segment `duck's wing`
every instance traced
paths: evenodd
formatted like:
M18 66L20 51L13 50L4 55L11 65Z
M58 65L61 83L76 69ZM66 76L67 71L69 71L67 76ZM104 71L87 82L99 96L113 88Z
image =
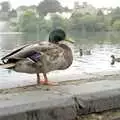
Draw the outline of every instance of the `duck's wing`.
M15 49L10 53L9 53L0 59L3 61L7 58L17 53L27 46L29 45L23 45L25 46L21 46Z
M4 63L6 64L0 65L0 68L7 68L5 69L13 68L18 62L21 63L21 69L25 67L31 69L30 66L35 65L34 63L39 66L39 72L40 70L41 72L44 69L45 72L53 71L54 70L65 69L66 67L66 60L64 56L64 49L59 46L59 45L48 43L40 43L31 45L23 47L22 47L6 56L5 59L7 59L7 62ZM42 68L42 70L41 71L40 65ZM36 65L37 69L38 69L38 68Z
M24 45L16 48L11 52L6 55L2 58L1 59L2 61L9 58L10 57L12 57L20 52L25 48L27 48L29 46L33 45L34 46L35 43L36 44L40 41L36 41L35 40L34 45L33 43ZM24 57L24 52L22 53L23 55ZM21 55L20 57L22 57ZM19 56L19 55L18 54L18 56Z
M52 60L54 60L57 56L58 58L61 52L63 55L63 50L58 46L54 44L48 43L39 43L37 44L23 46L15 50L1 59L4 61L6 59L7 59L7 63L13 63L17 61L22 59L29 58L32 60L36 62L39 58L41 56L41 52L43 54Z

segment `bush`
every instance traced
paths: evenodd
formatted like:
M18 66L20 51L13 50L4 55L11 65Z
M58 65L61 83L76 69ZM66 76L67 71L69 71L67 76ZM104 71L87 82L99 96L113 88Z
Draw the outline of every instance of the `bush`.
M120 20L116 20L115 22L114 20L113 26L112 24L113 29L119 31L120 29Z

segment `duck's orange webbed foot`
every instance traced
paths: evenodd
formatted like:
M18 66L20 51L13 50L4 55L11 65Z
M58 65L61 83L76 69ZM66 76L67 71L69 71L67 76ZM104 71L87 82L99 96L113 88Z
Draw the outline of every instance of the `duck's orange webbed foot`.
M57 84L59 83L50 81L44 80L40 80L40 85L49 85L54 86L59 85Z

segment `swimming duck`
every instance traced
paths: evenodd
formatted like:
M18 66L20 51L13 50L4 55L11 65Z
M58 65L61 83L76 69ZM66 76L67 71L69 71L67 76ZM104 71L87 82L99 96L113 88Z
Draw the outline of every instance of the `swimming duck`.
M73 43L73 41L66 39L66 33L61 29L56 29L52 31L49 36L49 42L40 42L35 44L25 45L15 50L4 57L2 58L1 59L3 63L1 65L0 63L0 68L11 69L17 72L28 73L32 74L36 73L37 77L37 84L41 84L54 85L54 82L49 82L46 74L49 72L56 70L62 70L66 69L72 64L73 58L72 52L69 46L63 41L68 41L72 43ZM44 78L43 82L41 79L40 81L40 73L43 73Z
M113 55L111 55L112 60L111 65L115 64L115 62L120 62L120 58L115 58L115 56Z
M80 56L87 55L91 55L91 50L84 50L80 48L79 49Z
M83 49L80 48L79 51L80 56L83 56Z

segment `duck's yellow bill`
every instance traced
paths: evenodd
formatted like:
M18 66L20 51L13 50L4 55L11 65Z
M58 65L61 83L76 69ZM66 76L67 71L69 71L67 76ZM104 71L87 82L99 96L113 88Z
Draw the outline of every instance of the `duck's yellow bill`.
M70 38L66 38L65 41L67 41L71 43L75 43L75 41Z

